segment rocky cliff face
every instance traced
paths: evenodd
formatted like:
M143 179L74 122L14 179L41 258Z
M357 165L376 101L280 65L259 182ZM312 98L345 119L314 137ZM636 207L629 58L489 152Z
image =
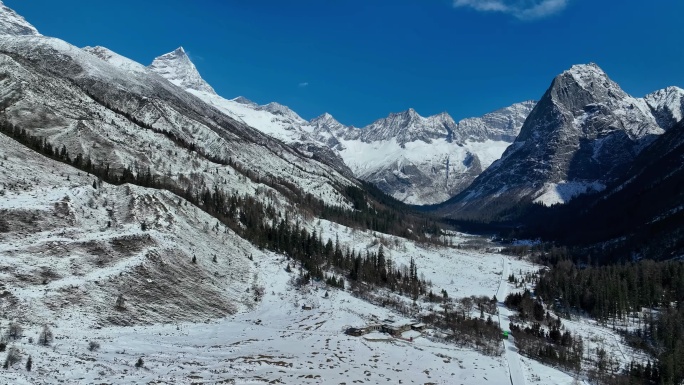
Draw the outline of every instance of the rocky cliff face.
M579 194L594 190L601 190L608 184L623 176L636 155L669 127L667 116L673 116L664 112L660 120L655 117L652 111L666 111L656 100L668 99L662 96L650 98L652 107L643 99L637 99L627 94L595 64L574 66L557 77L527 118L516 141L506 150L502 157L481 175L464 191L439 208L439 212L453 217L464 218L496 217L522 202L536 202L548 205L566 202Z
M658 123L662 127L672 127L684 118L684 90L678 87L672 86L652 93L646 96L644 99L651 110L653 115Z

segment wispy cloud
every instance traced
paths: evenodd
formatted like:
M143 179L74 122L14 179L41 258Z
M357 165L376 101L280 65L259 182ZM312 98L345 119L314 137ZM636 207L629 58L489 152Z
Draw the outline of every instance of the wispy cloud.
M193 62L200 62L204 61L204 57L200 56L201 55L196 55L186 50L185 52L188 57Z
M298 85L299 88L304 88L308 86L310 84L307 82L300 82Z
M530 20L539 19L559 13L567 7L569 0L454 0L452 5L456 8L461 8L466 7L485 12L497 12L509 14L521 20Z

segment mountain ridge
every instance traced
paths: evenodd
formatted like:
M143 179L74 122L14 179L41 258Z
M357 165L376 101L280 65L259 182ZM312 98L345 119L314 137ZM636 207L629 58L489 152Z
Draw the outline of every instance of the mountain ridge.
M157 73L231 117L332 165L343 173L374 183L386 193L407 203L416 204L437 203L446 200L466 186L499 156L517 134L527 114L535 104L531 100L497 110L482 117L465 119L458 123L446 112L427 117L420 116L414 108L389 115L362 128L343 125L327 112L308 121L286 106L275 102L259 105L244 97L226 99L203 86L194 85L206 83L192 66L192 82L176 75L189 67L187 56L175 51L160 57L182 56L184 60L163 60L164 70ZM368 152L374 153L374 158L368 159ZM425 156L416 158L418 153Z

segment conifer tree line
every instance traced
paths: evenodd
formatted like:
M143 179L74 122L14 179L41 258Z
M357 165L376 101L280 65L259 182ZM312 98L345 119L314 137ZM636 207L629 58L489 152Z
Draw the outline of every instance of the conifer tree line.
M558 262L549 269L542 272L536 288L537 295L553 303L559 313L568 315L582 311L605 325L621 330L626 339L632 346L646 351L658 358L658 364L631 363L628 372L621 375L632 378L628 383L659 384L680 384L684 379L684 261L669 261L659 262L648 260L619 265L578 267L568 260ZM604 383L617 383L616 376ZM626 331L623 325L629 325L631 331Z
M582 362L584 350L583 339L579 336L575 336L569 331L563 329L561 318L554 317L545 309L539 297L533 298L529 290L525 289L523 293L512 293L507 296L504 303L507 307L518 311L518 317L523 323L513 323L509 325L511 332L515 339L515 343L523 354L545 363L560 367L571 372L579 372L582 367ZM516 279L512 275L509 280Z
M30 134L25 130L0 120L0 131L32 149L52 159L60 161L92 174L109 183L116 185L128 183L150 188L167 190L187 200L206 212L256 246L282 253L299 261L307 273L302 272L303 283L312 278L332 281L332 277L325 274L328 270L336 271L350 280L380 286L415 298L424 294L431 284L419 275L415 261L411 259L409 267L399 266L386 256L383 247L376 253L363 253L348 249L343 251L338 241L325 240L315 231L311 233L298 222L292 223L288 217L282 218L275 208L249 195L229 195L217 187L212 190L205 187L195 188L190 180L184 180L184 187L170 178L161 178L150 171L149 167L144 170L134 170L130 168L114 169L107 164L93 162L90 158L77 154L74 158L63 145L59 150L46 140ZM326 206L322 201L312 198L311 194L304 194L287 181L272 182L272 186L285 186L298 202L308 204L313 207L313 211L351 223L355 226L368 229L389 228L389 221L396 220L403 224L396 213L390 209L370 207L360 202L363 191L356 187L349 187L346 192L353 196L358 210L346 210ZM384 216L384 220L369 221L372 211ZM336 286L344 286L336 279ZM240 170L239 166L232 164L236 169Z

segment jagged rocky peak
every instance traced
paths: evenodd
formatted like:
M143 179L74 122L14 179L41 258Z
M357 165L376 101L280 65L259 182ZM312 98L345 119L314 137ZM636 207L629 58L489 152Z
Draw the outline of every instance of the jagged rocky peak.
M360 131L352 126L346 126L339 122L330 114L327 112L317 117L312 119L308 122L312 128L314 137L319 141L331 148L338 149L338 150L343 148L339 140L350 140L357 139Z
M599 66L594 63L574 65L569 69L565 71L554 80L555 88L552 84L552 89L557 89L561 95L565 96L566 91L572 91L571 88L575 91L583 91L592 95L594 99L613 98L622 98L628 95L619 87L618 83L613 82L603 70ZM570 93L569 97L575 96Z
M15 11L4 5L2 1L0 1L0 35L31 36L41 36L41 35L34 26L27 22L22 16L18 15Z
M392 113L386 118L377 120L363 130L362 139L367 142L395 139L398 143L403 144L419 140L429 143L434 139L441 138L446 138L455 127L454 121L448 114L444 113L430 117L425 118L418 114L415 109L411 108L405 111L397 113Z
M165 78L174 84L184 89L206 92L212 94L216 94L214 90L201 76L185 51L182 46L172 52L157 57L149 67L149 69Z
M258 104L242 96L239 96L232 100L235 102L240 104L247 105L253 107L258 107Z
M642 99L636 99L622 90L619 85L610 79L603 70L593 63L583 65L576 65L556 77L547 91L531 113L522 128L518 140L526 140L545 132L552 133L565 132L572 136L594 137L599 134L614 131L624 131L631 139L636 140L649 135L662 134L663 130L656 122L646 102Z
M309 123L316 129L323 130L328 130L328 131L337 129L345 126L338 121L330 114L327 112L317 117L312 119Z
M446 214L465 218L486 210L497 214L521 201L530 200L546 204L565 203L577 196L591 190L600 190L624 176L634 158L659 135L665 132L657 123L646 101L629 96L594 63L584 65L576 65L556 77L549 88L526 119L516 140L495 163L484 172L465 190L451 201L455 205L447 207Z
M672 86L654 92L646 96L644 99L650 108L658 123L662 128L666 130L673 126L684 119L684 90L678 87Z
M486 114L480 117L468 118L462 120L458 122L458 127L454 135L454 140L458 142L462 142L466 140L472 140L482 142L488 140L513 142L518 135L522 126L537 102L531 100L508 106Z

